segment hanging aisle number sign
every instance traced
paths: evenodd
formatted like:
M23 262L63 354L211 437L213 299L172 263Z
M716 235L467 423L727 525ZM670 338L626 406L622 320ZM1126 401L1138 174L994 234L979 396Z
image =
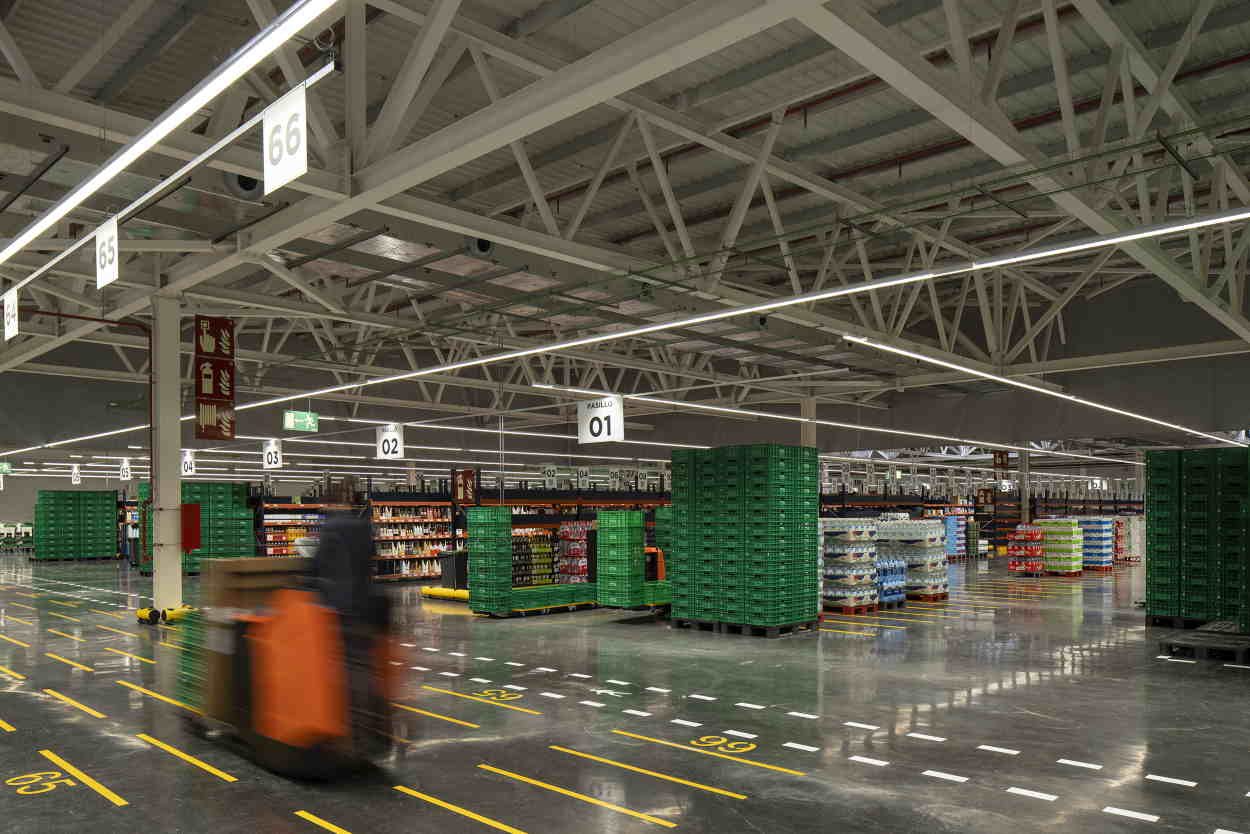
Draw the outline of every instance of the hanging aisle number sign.
M119 476L121 481L130 481L132 477L131 463L129 458L123 458L121 463Z
M588 490L590 486L590 471L589 467L577 467L576 472L577 490Z
M397 424L389 424L376 427L376 458L381 459L399 459L404 457L404 444L403 427Z
M544 481L544 489L553 490L557 488L558 469L556 465L551 463L542 465L542 473Z
M271 439L265 441L263 445L263 469L281 469L283 465L282 448L281 441L277 439Z
M263 122L264 190L267 195L305 174L308 169L307 146L307 105L305 84L300 84L273 103L264 111Z
M96 288L101 289L117 280L119 276L119 246L117 217L113 216L106 221L96 230L95 237Z
M181 465L181 476L187 476L196 474L196 470L195 455L193 450L184 450L182 454Z
M18 289L14 288L4 293L3 298L4 338L6 342L16 337L19 331Z
M76 464L71 467L71 483L75 485L80 485L82 482L81 469L79 465Z
M623 441L624 437L623 400L618 396L610 396L578 403L578 426L579 444Z

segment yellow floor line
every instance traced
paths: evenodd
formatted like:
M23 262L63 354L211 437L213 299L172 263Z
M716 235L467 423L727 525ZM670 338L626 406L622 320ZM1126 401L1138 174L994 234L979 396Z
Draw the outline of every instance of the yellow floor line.
M480 815L466 809L403 786L394 786L395 790L430 803L449 811L456 813L496 829L514 834L526 834L526 832L492 819Z
M76 662L55 654L45 652L45 656L64 663L84 671L94 672L94 668Z
M20 646L30 648L31 644L25 642L2 634L0 634L0 639Z
M208 772L227 782L236 782L237 778L197 758L177 749L146 734L137 734L136 737Z
M620 806L589 796L512 772L481 763L478 768L503 776L592 804L662 826L670 828L676 827L676 823Z
M0 719L0 730L3 730L5 732L16 732L16 728L12 725Z
M146 658L127 652L110 647L105 647L105 650L116 654L124 656L150 664L154 665L156 661Z
M16 672L6 667L0 666L0 673L2 673L11 676L20 680L26 679L26 676Z
M480 725L440 714L396 703L392 706L411 712L457 724L471 728L480 728Z
M48 611L44 612L51 616L53 616L75 622L80 622L82 621L78 618L52 611Z
M41 754L58 766L65 772L75 777L81 782L117 806L125 806L130 804L117 794L49 750L40 750Z
M613 733L628 737L689 751L763 768L799 776L806 776L803 772L730 755L682 744L667 741L620 730L612 730Z
M86 642L84 639L55 629L48 629L48 632L66 638L79 642Z
M8 615L6 618L28 626L33 626L36 624L34 622L20 618L14 615Z
M942 613L935 611L917 612L913 612L900 609L878 609L878 614L893 616L901 616L917 618L944 619L961 619L966 613Z
M825 623L836 623L850 625L865 625L865 627L895 629L906 629L908 626L882 625L868 625L849 620L832 619L827 616L821 621Z
M21 603L13 602L8 603L14 606L24 608L33 611L38 611L39 609L33 606Z
M201 711L191 706L184 703L136 685L127 681L117 680L118 684L165 702L182 708L197 714L202 715Z
M37 594L28 593L24 592L17 592L16 591L17 595L29 598L33 598L35 599L39 598Z
M845 617L854 618L857 622L867 620L881 620L914 624L925 624L936 625L943 624L938 620L928 621L917 619L903 619L891 617L880 617L873 615L842 615ZM871 625L871 623L863 623L866 625Z
M79 607L81 603L73 602L67 602L55 599L49 599L49 602L60 605L68 607Z
M106 625L98 624L95 627L125 636L132 637L139 637L140 635L115 628Z
M593 755L554 745L549 745L550 749L646 775L695 788L738 799L747 799L745 795L664 774Z
M159 645L164 646L178 650L183 652L183 648L177 645L161 641L160 640Z
M820 630L826 632L853 635L872 639L878 636L874 633L868 632L860 632L832 629L821 628Z
M49 689L43 689L44 692L96 718L103 719L108 716L60 693L55 690Z
M463 698L504 708L540 716L542 712L512 705L498 702L485 698L474 696L466 695L452 691L438 688L427 685L423 685L423 689Z
M120 619L124 619L124 615L119 614L114 612L110 612L98 609L89 609L94 613L115 617Z

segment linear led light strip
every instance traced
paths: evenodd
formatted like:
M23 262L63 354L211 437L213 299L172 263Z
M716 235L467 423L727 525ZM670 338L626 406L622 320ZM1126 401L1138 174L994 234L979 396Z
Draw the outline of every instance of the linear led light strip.
M1051 450L1045 451L1023 446L895 429L796 416L690 402L663 399L637 394L624 394L580 388L542 384L533 384L534 387L598 396L620 396L626 400L720 413L798 423L804 423L869 432L876 432L898 436L917 437L951 443L968 444L998 449L1124 465L1145 466L1142 463L1092 455Z
M966 365L934 358L915 352L861 336L847 334L843 336L847 341L924 362L981 378L994 381L1117 415L1126 417L1224 444L1250 447L1250 443L1233 440L1131 411L1103 404L1070 394L1045 388L1028 382L997 374L985 372Z
M1084 239L1067 245L1026 251L1012 255L960 263L944 268L871 281L682 318L559 342L539 347L520 349L423 369L249 403L235 408L240 411L380 384L444 373L530 356L544 354L722 320L746 314L764 312L928 280L954 276L1124 244L1130 242L1250 219L1250 209L1219 213L1181 222L1155 224L1130 233Z
M233 84L334 5L337 0L296 0L288 10L280 15L155 120L142 133L120 149L97 171L40 216L0 251L0 264L5 263L108 183ZM243 129L252 127L262 115L258 115L212 146L158 188L167 186L235 139ZM21 288L92 238L88 235L63 252L50 263L16 285ZM150 195L145 195L127 209L142 203ZM319 72L305 83L324 76Z

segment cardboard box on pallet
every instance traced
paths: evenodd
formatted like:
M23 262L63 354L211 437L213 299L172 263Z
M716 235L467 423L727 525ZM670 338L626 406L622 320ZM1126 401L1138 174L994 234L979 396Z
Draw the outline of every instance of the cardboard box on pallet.
M255 558L204 559L201 564L204 587L204 652L206 681L203 702L205 716L220 721L233 722L233 703L234 623L240 613L260 611L273 591L298 584L300 576L311 571L311 559L287 557L262 557Z

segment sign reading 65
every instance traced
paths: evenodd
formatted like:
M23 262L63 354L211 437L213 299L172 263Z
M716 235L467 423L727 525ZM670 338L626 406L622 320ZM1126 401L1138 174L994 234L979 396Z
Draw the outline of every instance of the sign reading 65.
M116 216L110 218L98 228L95 234L96 286L99 290L117 280L119 276L118 251L118 226Z

